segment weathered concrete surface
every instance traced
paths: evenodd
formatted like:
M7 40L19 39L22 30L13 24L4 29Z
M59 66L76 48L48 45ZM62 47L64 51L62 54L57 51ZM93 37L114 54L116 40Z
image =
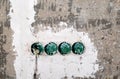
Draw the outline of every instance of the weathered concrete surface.
M94 75L96 75L96 79L120 79L120 33L120 1L118 0L38 0L38 5L35 6L36 15L35 17L36 21L32 25L37 28L40 23L44 24L45 25L50 25L53 27L57 27L57 23L61 21L63 21L69 24L70 25L74 25L74 29L75 28L79 31L85 31L89 33L93 42L95 43L95 45L99 51L98 56L99 60L98 62L101 66L100 71L99 71ZM0 0L0 79L14 79L15 75L13 64L14 58L12 47L12 35L13 33L10 27L9 22L9 18L7 15L9 11L10 4L8 0ZM84 78L72 77L75 79L82 79ZM64 79L67 79L67 77L64 77Z
M14 60L14 58L12 46L12 35L13 33L10 27L10 23L9 21L10 17L8 16L10 5L9 1L7 0L0 0L0 79L14 79L15 75L13 64Z
M43 24L46 26L46 25L50 25L53 27L57 27L57 24L61 21L65 22L69 24L69 26L73 25L78 31L85 31L89 33L91 37L92 41L94 41L96 46L99 51L98 56L99 60L98 62L102 68L96 73L96 79L120 79L120 59L119 61L120 53L120 1L118 0L103 0L105 1L99 0L38 0L38 4L35 6L36 16L35 15L36 22L32 25L37 28L38 25L42 23ZM74 77L74 79L79 79L78 77ZM67 77L64 78L67 79Z

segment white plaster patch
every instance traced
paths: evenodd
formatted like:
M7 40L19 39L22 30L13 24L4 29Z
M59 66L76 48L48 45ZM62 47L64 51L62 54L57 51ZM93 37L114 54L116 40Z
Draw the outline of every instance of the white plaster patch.
M52 41L57 43L58 44L61 42L66 41L72 44L77 41L81 41L85 46L85 50L84 54L80 55L75 55L71 53L71 54L64 56L60 55L59 53L53 56L43 55L39 56L38 61L38 74L40 74L40 79L60 79L64 77L65 76L69 77L69 79L73 76L82 77L90 77L88 76L94 77L94 73L98 70L98 64L96 64L97 58L97 51L90 39L88 35L88 33L82 32L78 32L73 28L66 28L56 33L52 32L51 28L50 28L46 30L41 30L37 33L35 34L31 32L31 25L34 21L34 16L35 14L33 6L37 3L36 2L35 0L10 0L11 4L12 5L11 10L13 9L13 14L12 11L10 12L11 20L11 27L14 32L13 39L13 44L15 47L16 55L16 59L14 63L14 65L16 73L16 79L33 79L33 77L35 66L35 58L32 54L30 50L31 44L38 41L44 44L44 45ZM64 25L65 27L68 24L61 22L60 26Z

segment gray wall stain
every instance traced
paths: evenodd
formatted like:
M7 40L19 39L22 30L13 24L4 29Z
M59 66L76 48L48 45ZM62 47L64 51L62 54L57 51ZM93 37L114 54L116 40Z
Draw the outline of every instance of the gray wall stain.
M14 60L13 59L14 55L13 57L9 57L12 56L13 53L10 51L12 48L12 32L10 28L10 20L9 22L10 18L8 15L10 8L10 2L7 0L0 0L0 79L15 79L15 75L14 71L13 62Z

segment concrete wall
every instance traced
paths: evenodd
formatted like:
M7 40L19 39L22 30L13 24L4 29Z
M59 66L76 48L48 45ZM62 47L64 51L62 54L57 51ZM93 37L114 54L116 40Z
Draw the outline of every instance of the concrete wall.
M49 25L52 27L59 27L57 26L60 21L66 22L69 26L68 27L72 26L79 31L83 31L89 33L91 39L94 43L98 50L98 57L99 61L98 62L101 67L99 71L95 74L96 78L94 79L120 79L120 32L120 1L118 0L38 0L37 6L36 4L34 8L36 12L35 18L35 22L31 25L37 29L41 23L45 26ZM12 35L13 33L10 27L10 21L9 23L10 18L8 15L10 8L10 4L9 0L0 0L0 79L15 79L15 73L13 64L15 57L14 52L13 54L12 39ZM82 79L84 78L74 77L74 79ZM64 79L67 79L67 77L64 77Z
M33 26L35 27L41 23L42 23L45 25L50 25L53 27L57 27L57 23L58 23L61 21L65 22L69 24L69 26L73 25L78 31L85 31L89 33L91 37L92 41L94 41L96 46L99 51L98 56L99 60L98 62L103 68L99 71L96 74L96 78L99 79L119 79L120 77L120 63L119 59L120 55L120 33L120 1L118 0L38 0L38 4L35 7L36 14L35 19L36 20L34 24L33 22Z
M14 60L13 50L12 47L13 49L12 44L12 35L13 33L10 27L10 17L8 15L10 7L10 2L7 0L0 0L0 79L14 79L15 75L13 64Z

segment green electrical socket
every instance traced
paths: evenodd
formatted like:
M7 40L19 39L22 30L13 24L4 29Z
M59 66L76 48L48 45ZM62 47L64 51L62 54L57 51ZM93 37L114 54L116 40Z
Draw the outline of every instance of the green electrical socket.
M31 46L31 50L33 54L40 55L43 53L44 49L43 45L39 42L35 42L37 43L33 43Z
M51 56L57 53L57 44L53 42L51 42L44 47L45 49L46 54Z
M79 54L79 55L83 54L85 47L83 44L84 43L79 42L75 42L72 46L72 50L74 54Z
M58 49L61 55L65 55L70 53L71 51L71 45L70 44L66 42L62 42L59 46Z

